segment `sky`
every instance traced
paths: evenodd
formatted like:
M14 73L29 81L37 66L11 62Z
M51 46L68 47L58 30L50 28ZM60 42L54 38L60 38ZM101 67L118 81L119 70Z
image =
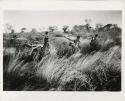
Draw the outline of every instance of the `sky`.
M61 29L63 25L69 25L71 27L75 25L84 25L85 23L85 19L91 19L91 20L90 24L94 27L97 23L100 23L104 25L109 23L113 24L117 24L120 28L122 25L122 12L120 11L4 11L4 25L7 24L11 24L15 30L16 31L18 32L23 27L27 28L27 31L29 31L33 28L36 28L38 31L41 27L43 29L44 26L44 30L47 30L48 26L54 26L54 25L58 26L59 30Z

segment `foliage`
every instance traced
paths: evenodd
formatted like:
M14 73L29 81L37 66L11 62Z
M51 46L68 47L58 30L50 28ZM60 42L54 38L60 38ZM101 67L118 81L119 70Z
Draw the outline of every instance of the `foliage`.
M57 30L59 28L56 26L49 26L49 28L48 28L50 32L53 32Z
M77 25L73 27L72 31L71 31L73 35L65 36L63 32L55 31L56 30L51 30L49 38L50 46L50 51L54 51L44 55L40 55L38 50L34 53L35 55L31 56L30 54L32 49L24 47L19 52L17 45L10 43L10 40L13 39L15 44L24 42L24 39L31 43L37 41L41 44L43 44L44 32L32 31L31 32L17 33L13 32L8 34L4 33L3 36L3 44L4 48L3 53L3 89L7 91L10 90L18 91L19 90L39 90L44 91L48 90L53 91L121 91L121 29L115 25L110 24L104 26L93 28L93 33L88 33L88 31L85 27L89 25ZM76 35L81 35L79 50L77 46L70 44L73 42L67 38L78 36ZM93 35L98 34L97 40L91 42L91 36L95 36ZM39 56L41 56L41 59L38 62Z
M64 32L64 33L68 33L68 30L69 26L65 25L66 26L62 26L64 27L62 28Z

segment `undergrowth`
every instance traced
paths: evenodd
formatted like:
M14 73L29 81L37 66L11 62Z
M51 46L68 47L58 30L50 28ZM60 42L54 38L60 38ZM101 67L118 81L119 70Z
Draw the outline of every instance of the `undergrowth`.
M89 54L83 54L79 52L77 52L73 54L68 57L64 55L63 57L59 58L58 54L48 54L45 56L39 61L34 60L34 59L30 61L26 61L24 60L28 58L28 54L24 53L26 52L20 52L13 54L6 53L6 51L3 57L4 63L4 69L3 67L4 72L3 79L4 81L3 86L4 86L3 90L12 90L16 91L21 90L39 90L44 91L48 90L53 91L101 91L120 91L121 89L121 64L120 59L121 61L121 56L120 51L121 53L120 46L114 46L107 48L109 49L97 50L93 52L89 52ZM23 58L24 54L25 54L25 58Z

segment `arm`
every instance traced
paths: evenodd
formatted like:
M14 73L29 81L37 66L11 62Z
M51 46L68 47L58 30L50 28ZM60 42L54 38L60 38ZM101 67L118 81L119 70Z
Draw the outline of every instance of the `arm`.
M71 39L66 37L67 36L64 36L65 38L73 42L75 41Z

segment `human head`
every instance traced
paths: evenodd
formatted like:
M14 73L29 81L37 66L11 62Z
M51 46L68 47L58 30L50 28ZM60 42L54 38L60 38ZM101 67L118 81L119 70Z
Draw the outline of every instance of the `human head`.
M98 37L98 34L95 34L95 37Z
M80 39L80 36L78 34L77 39Z
M72 42L69 42L69 46L73 45L72 44Z
M46 30L45 35L48 35L48 31L47 32Z

